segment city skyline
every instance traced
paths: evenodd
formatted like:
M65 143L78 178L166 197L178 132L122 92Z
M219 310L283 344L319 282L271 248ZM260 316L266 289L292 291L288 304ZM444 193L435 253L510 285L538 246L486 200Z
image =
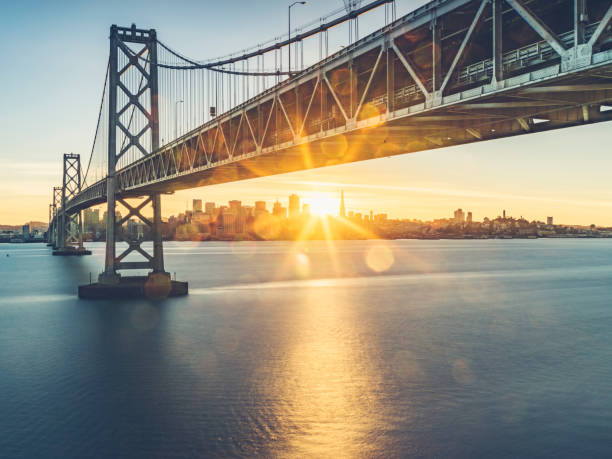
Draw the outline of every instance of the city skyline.
M265 200L246 203L237 199L222 203L192 199L183 212L162 219L162 235L166 240L185 241L227 241L290 240L298 241L313 240L392 239L503 239L521 238L526 239L549 238L612 238L612 228L599 227L594 224L587 226L557 224L551 214L541 219L530 221L521 216L514 216L503 209L495 216L486 216L479 220L473 219L473 212L468 209L458 208L446 215L427 221L415 219L391 219L378 209L363 213L347 209L344 200L344 193L342 189L337 200L337 211L320 215L311 212L311 206L294 193L285 198L286 206L278 199L269 207ZM83 234L86 241L105 241L107 212L101 214L100 209L85 209L83 217ZM117 220L122 220L121 233L129 239L144 240L151 238L150 228L137 217L125 218L117 211ZM22 230L23 236L18 232L0 232L0 242L35 242L23 225Z
M489 215L502 207L533 220L551 212L562 223L612 225L612 193L608 190L605 172L612 167L612 160L606 150L611 122L447 148L431 151L207 187L196 191L211 200L226 201L236 195L270 202L290 189L306 198L315 193L325 196L341 189L352 192L354 209L364 212L375 206L384 208L390 217L399 218L409 215L419 219L434 218L458 204L480 215ZM36 38L41 32L51 38L43 43L47 53L39 53L46 72L29 72L25 78L10 72L0 75L0 82L6 89L6 99L0 110L0 151L12 157L0 173L0 222L17 225L29 220L46 220L51 187L58 185L61 175L59 159L64 152L80 153L84 158L90 150L99 96L107 53L108 23L122 23L156 27L161 37L193 56L208 57L229 52L269 38L270 31L252 27L252 15L281 24L286 20L286 11L273 2L262 2L257 11L248 13L239 6L213 5L216 13L222 14L231 10L244 33L211 43L207 36L223 32L219 25L207 20L204 35L199 20L214 15L196 14L203 6L190 6L195 12L177 28L175 5L160 5L159 12L142 15L143 2L115 3L112 18L100 4L86 4L59 14L50 4L39 2L37 17L32 17L22 5L14 3L7 6L4 16L3 39L14 42L7 57L20 67L32 65L26 56L41 44ZM295 23L304 23L331 10L327 1L311 0L299 13ZM164 215L176 214L194 191L190 190L163 197ZM426 1L398 1L398 15L405 14ZM63 81L64 85L56 91L49 91L50 82ZM69 64L74 55L82 58L83 65L75 67ZM359 24L363 34L369 30L366 19ZM25 84L29 88L26 95L18 89ZM83 38L77 43L72 39L77 32ZM32 137L32 128L39 134ZM54 21L42 21L45 16Z
M345 192L341 189L335 193L331 192L327 193L316 192L309 198L293 193L283 198L276 197L269 201L260 199L249 201L230 197L227 201L208 201L203 198L193 197L185 202L184 208L176 207L180 210L173 212L162 212L164 219L197 211L197 205L202 213L207 213L211 204L213 209L232 208L233 203L248 208L270 211L279 207L283 209L286 217L291 215L291 201L293 197L297 198L297 206L293 206L295 215L303 213L320 217L343 217L355 215L384 214L386 218L394 220L410 220L428 222L447 219L465 222L479 221L484 219L505 218L523 219L528 221L545 222L552 224L553 217L556 223L568 226L589 226L593 225L601 227L612 226L601 224L595 221L588 224L558 222L556 218L551 216L549 212L544 215L539 215L532 218L520 212L512 214L504 208L490 214L481 216L480 220L478 214L474 214L473 210L465 210L461 207L427 219L419 218L412 215L391 215L383 208L371 208L355 207L347 206L345 202ZM83 211L83 225L86 226L92 217L98 222L104 221L107 213L104 205L88 208ZM21 223L13 224L0 221L0 226L17 228L34 223L43 224L42 220L29 219ZM143 215L149 216L145 208ZM121 215L121 211L117 211L117 215ZM347 200L351 201L350 193ZM281 206L286 202L286 207ZM244 204L248 202L253 204Z

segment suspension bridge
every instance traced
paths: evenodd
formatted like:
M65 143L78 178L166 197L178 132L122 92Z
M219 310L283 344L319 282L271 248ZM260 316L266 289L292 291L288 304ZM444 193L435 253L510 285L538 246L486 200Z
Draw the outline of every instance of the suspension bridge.
M155 30L113 26L110 30L110 52L92 149L86 164L81 164L79 155L65 154L62 186L53 188L53 201L49 207L49 242L57 255L84 255L81 212L88 207L107 203L105 267L96 284L78 287L80 297L93 297L186 294L188 284L172 281L164 269L160 196L178 190L296 171L612 120L612 0L434 0L399 18L393 0L378 0L365 3L351 1L348 7L272 41L216 60L202 61L189 58L160 40ZM122 225L133 216L152 228L153 252L146 252L138 239L127 237L117 254ZM359 38L359 19L382 9L380 29ZM330 54L328 36L340 26L349 31L346 45ZM128 270L151 270L147 277L120 275ZM143 216L143 207L151 205L153 218ZM119 205L128 211L123 218L115 216Z

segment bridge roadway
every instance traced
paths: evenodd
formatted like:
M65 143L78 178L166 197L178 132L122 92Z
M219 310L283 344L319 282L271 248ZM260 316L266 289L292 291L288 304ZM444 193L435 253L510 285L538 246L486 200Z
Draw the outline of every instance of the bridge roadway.
M525 1L509 0L436 0L428 4L281 83L141 159L116 172L117 197L134 197L154 192L166 192L350 162L371 159L596 122L612 120L612 72L612 40L609 29L612 6L608 0L596 4L598 20L588 24L567 15L568 0ZM106 201L106 179L87 187L65 205L68 214Z

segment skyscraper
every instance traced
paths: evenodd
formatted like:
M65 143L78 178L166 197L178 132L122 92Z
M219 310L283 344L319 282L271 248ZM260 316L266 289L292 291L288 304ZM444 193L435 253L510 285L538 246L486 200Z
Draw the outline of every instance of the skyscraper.
M273 215L280 218L284 219L287 218L287 209L283 207L281 203L277 200L273 205Z
M241 201L237 200L232 200L228 202L229 207L231 211L237 214L241 209Z
M200 199L193 199L193 213L202 212L202 200Z
M215 215L215 207L216 207L214 202L206 202L205 205L205 212L210 215L213 216Z
M454 219L455 223L463 223L465 220L465 215L462 209L460 208L454 212Z
M343 190L341 190L341 196L340 207L339 216L344 218L346 216L346 212L344 200Z
M295 217L299 215L300 213L300 199L298 195L294 194L293 194L289 196L289 217Z
M84 231L88 232L89 231L95 231L99 224L100 223L99 218L99 209L85 209L83 212L83 221Z
M264 201L256 201L255 204L255 211L258 212L265 212L266 210L266 202Z

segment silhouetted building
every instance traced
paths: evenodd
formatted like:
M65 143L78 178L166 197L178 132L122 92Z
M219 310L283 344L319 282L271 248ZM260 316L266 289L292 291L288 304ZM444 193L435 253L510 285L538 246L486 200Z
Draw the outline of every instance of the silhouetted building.
M552 226L553 224L553 217L547 217L547 225Z
M460 208L454 212L454 219L455 223L464 223L465 219L465 215L462 209Z
M202 200L200 199L193 199L193 213L202 212Z
M377 224L381 224L386 222L387 220L387 214L378 214L374 216L374 222Z
M226 234L228 235L236 233L236 215L231 211L223 211L223 225L218 228L221 234Z
M237 200L232 200L228 202L229 206L229 209L236 214L240 212L242 205L241 206L241 201Z
M291 194L289 197L289 217L295 217L299 215L300 211L300 200L299 196L295 194Z
M130 219L127 223L127 232L130 237L136 239L142 239L144 236L144 223L134 219Z
M472 212L468 212L466 222L469 224L473 223L472 222Z
M106 210L103 214L102 223L103 223L105 228L106 228L107 222L107 214ZM116 222L120 221L122 217L120 212L116 210L115 215L115 222Z
M262 215L265 215L269 213L266 209L266 205L265 201L256 201L255 204L254 216L256 219Z
M209 214L209 215L213 216L215 215L216 207L214 202L206 202L205 205L205 213Z
M287 218L287 209L283 207L279 201L276 201L273 205L273 215L279 218L283 219Z
M256 201L255 204L255 211L266 211L266 202L264 201Z
M99 209L85 209L83 212L83 219L84 231L88 232L91 231L95 231L98 226L100 222L99 217Z

